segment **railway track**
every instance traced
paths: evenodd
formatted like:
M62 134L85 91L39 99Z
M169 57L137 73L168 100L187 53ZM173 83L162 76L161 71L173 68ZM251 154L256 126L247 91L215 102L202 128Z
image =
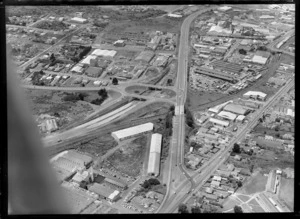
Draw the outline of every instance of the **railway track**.
M100 133L101 134L107 134L117 130L123 129L148 122L161 118L167 115L166 113L162 114L161 114L153 116L141 118L133 119L131 119L125 122L116 121L111 124L104 127L99 128L90 132L84 136L77 137L72 139L68 140L46 147L47 153L51 156L61 152L65 150L78 148L78 147L98 138Z

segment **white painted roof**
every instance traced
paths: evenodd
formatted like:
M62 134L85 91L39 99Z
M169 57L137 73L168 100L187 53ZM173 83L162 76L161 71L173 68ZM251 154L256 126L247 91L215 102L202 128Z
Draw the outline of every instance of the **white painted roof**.
M223 118L230 119L228 120L233 120L238 116L236 114L224 111L222 111L217 115Z
M167 15L170 17L174 17L179 18L183 16L181 15L175 14L171 14L171 13Z
M211 118L209 120L210 122L218 124L224 126L228 126L229 124L229 122L220 120L219 119Z
M144 124L132 127L125 129L120 130L118 131L112 132L112 136L117 137L115 138L121 139L130 136L138 134L149 131L153 130L154 125L152 124L154 123L146 123Z
M244 115L241 115L237 116L236 120L241 121L242 121L246 118L245 117Z
M254 55L252 59L252 63L253 62L261 64L265 64L268 59L269 58L261 57L263 56Z
M92 55L101 56L107 56L114 57L117 52L114 50L105 50L97 49L93 51L92 54Z
M162 139L162 135L158 133L154 133L156 134L152 134L151 138L150 153L153 152L160 153L161 151L161 145Z
M94 55L91 55L87 56L83 61L82 59L81 63L88 64L89 65L90 64L90 60L93 59L94 59L98 56Z
M87 19L76 17L75 17L70 20L78 22L84 23L83 22L87 21Z
M264 98L268 95L264 93L259 91L249 91L245 93L244 96L259 96L263 98Z
M216 113L219 113L223 108L224 107L228 104L234 102L232 100L230 101L228 101L219 105L213 107L208 109L208 111Z
M114 192L110 194L108 198L112 200L118 195L119 195L120 192L117 190L114 191Z
M149 155L148 168L147 173L149 174L153 174L157 175L159 174L160 158L160 154L158 153L150 153Z

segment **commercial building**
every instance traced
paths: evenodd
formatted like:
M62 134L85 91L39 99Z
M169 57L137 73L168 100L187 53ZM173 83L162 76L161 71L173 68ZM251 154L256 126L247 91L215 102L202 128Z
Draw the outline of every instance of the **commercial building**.
M153 123L146 123L144 124L128 128L127 129L123 129L118 131L112 132L112 136L115 140L120 141L143 133L150 132L152 131L154 127Z
M150 175L158 176L159 175L160 167L160 157L161 149L162 135L158 133L154 133L156 134L152 134L151 138L150 151L148 165L148 169L147 173Z
M81 24L89 22L87 20L87 19L76 17L75 17L71 19L72 22L81 23Z
M229 122L217 119L213 118L210 118L209 120L211 123L225 127L229 126Z
M241 106L234 104L231 103L231 104L226 105L223 110L226 111L241 115L244 115L250 110L246 109L245 109Z
M268 94L262 93L264 92L254 91L250 91L246 92L244 95L243 93L243 97L249 99L247 98L252 98L261 100L265 100L267 95Z
M222 6L224 7L220 7L217 9L224 12L229 10L233 7L226 6Z
M234 121L236 119L237 115L236 114L224 111L221 111L218 115L219 117L229 120Z

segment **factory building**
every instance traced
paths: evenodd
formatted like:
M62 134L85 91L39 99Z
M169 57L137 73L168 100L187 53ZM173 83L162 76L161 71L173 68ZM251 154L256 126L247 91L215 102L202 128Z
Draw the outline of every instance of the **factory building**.
M132 127L125 129L120 130L118 131L112 132L112 136L116 141L120 141L143 133L151 132L152 131L154 127L153 123L146 123L144 124Z
M216 125L221 125L219 126L225 127L229 126L229 122L213 118L210 118L209 121L210 122Z
M236 114L224 111L221 111L218 115L218 116L227 120L234 121L236 119L237 115Z
M265 100L267 95L268 94L262 93L264 92L254 91L250 91L246 92L244 95L243 93L243 97L247 99L252 98L261 100Z
M228 104L234 102L232 100L227 102L226 102L216 106L208 109L209 112L218 113Z
M99 195L100 198L103 198L107 200L112 202L116 200L120 195L120 192L117 190L113 190L106 186L104 186L98 183L94 183L93 185L88 188L88 190L95 193Z
M245 109L241 106L233 104L229 104L224 107L224 111L226 111L241 115L245 115L249 110Z
M148 168L147 173L150 175L154 176L158 176L160 171L160 157L161 149L162 135L157 133L153 134L152 133L151 140L150 151L148 164Z

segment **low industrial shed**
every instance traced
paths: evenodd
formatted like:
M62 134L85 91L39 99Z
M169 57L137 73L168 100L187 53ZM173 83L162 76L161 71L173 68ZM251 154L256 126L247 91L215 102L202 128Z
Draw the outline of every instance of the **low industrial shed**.
M241 106L233 104L229 104L225 106L223 110L226 111L234 113L241 115L245 115L249 110L244 108Z
M233 121L236 119L237 115L236 114L224 111L221 111L218 115L219 117Z
M125 129L124 129L117 131L111 133L113 134L111 134L114 139L118 141L134 136L140 134L152 131L154 127L153 123L146 123L144 124L132 127Z

